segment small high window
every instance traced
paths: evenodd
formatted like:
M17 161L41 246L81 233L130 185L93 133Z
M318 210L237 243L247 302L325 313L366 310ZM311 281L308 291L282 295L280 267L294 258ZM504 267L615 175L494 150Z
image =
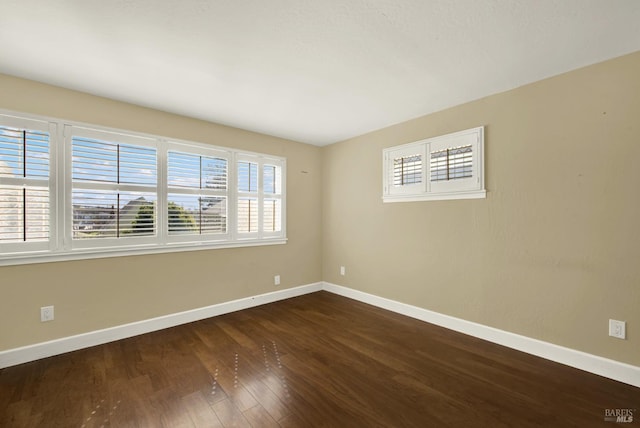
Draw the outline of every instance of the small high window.
M385 149L383 153L383 202L481 198L485 198L483 158L484 135L483 126L467 130Z

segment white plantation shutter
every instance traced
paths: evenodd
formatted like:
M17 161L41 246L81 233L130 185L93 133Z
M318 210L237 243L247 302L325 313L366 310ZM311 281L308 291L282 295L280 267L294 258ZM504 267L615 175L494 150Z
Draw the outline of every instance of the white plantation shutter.
M0 185L0 239L1 243L20 242L26 242L49 239L49 189L45 187Z
M433 151L430 154L430 178L431 182L452 180L472 177L473 173L473 152L472 145L457 147Z
M52 221L51 210L52 203L50 174L51 166L51 141L56 126L43 121L16 118L0 115L0 248L10 252L49 250L52 235L51 226Z
M424 147L418 146L410 146L408 147L402 147L391 150L387 150L384 155L384 160L386 180L385 185L386 193L393 195L399 195L423 192L425 187L423 178L424 174Z
M264 214L263 218L264 230L265 233L272 232L280 232L281 228L281 201L278 199L264 199Z
M228 238L228 201L229 152L201 149L192 153L170 149L167 156L167 183L168 187L167 224L168 235L173 241L200 240L219 240Z
M258 215L259 211L258 204L258 198L244 197L238 197L238 233L258 233Z
M113 238L137 237L155 234L155 217L156 195L152 193L116 191L73 189L73 239Z
M478 191L483 188L483 181L479 174L482 168L480 160L481 144L481 131L472 132L463 132L441 137L430 142L428 147L429 159L429 190L434 193L457 192L469 192Z
M239 234L257 234L259 230L258 219L259 213L258 200L259 196L258 187L258 171L259 167L258 163L246 160L237 161L237 185L238 192L237 215L237 229Z
M254 236L260 238L278 237L283 235L284 230L283 201L283 161L256 156L240 156L236 164L237 172L237 188L238 192L237 205L237 232L240 239Z
M263 230L265 234L280 232L282 227L282 168L278 165L272 165L267 163L263 167L263 192L264 196L263 207Z
M393 159L393 186L404 186L414 184L418 184L422 182L422 154L413 154L413 155L397 157Z
M265 154L247 152L195 142L171 140L162 137L68 123L55 119L18 117L0 110L0 266L5 265L139 254L286 243L286 159Z
M72 215L70 220L74 246L128 245L122 239L131 240L130 244L139 243L145 238L153 238L157 233L157 150L153 142L145 138L73 127L67 130L71 143L71 167L70 172L72 187L70 198Z
M484 131L483 127L479 127L386 149L383 152L383 202L485 198L483 161Z

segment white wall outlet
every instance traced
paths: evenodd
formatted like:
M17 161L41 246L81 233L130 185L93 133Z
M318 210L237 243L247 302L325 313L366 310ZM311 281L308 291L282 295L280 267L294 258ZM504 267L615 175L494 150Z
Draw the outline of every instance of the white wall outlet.
M621 339L626 339L626 322L610 319L609 322L609 336Z
M44 307L41 307L41 322L53 321L54 319L54 306L48 306Z
M345 276L346 274L346 270L345 266L340 266L340 274L341 276Z
M275 275L274 278L274 285L280 285L280 275Z

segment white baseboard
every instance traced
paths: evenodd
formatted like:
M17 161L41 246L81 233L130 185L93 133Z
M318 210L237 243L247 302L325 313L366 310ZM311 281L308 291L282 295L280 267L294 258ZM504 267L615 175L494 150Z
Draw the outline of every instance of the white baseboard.
M286 289L191 310L118 326L31 345L0 352L0 369L76 350L106 343L187 323L290 298L322 290L323 283L319 282L312 284Z
M323 282L323 290L407 316L440 326L527 353L631 385L640 387L640 367L627 364L586 353L502 330L435 312L330 283Z
M640 387L640 367L619 362L491 327L468 321L326 282L320 282L236 300L105 329L4 351L0 351L0 369L35 360L171 327L269 303L323 290L381 308L479 338L514 349L628 384Z

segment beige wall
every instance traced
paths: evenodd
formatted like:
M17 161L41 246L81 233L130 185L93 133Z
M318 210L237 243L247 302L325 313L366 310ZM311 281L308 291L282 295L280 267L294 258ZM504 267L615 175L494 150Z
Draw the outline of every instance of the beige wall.
M640 182L640 52L410 121L322 149L1 75L0 108L286 156L288 163L288 243L283 245L0 267L0 351L276 290L272 275L281 274L284 288L324 280L399 301L635 365L640 365L640 336L635 332L640 324L640 204L637 186ZM382 148L478 126L486 125L487 199L383 204L381 198ZM607 337L607 318L627 320L628 341ZM56 308L56 322L39 323L39 306L54 304ZM339 265L347 266L347 276L339 276Z
M560 345L640 366L640 159L640 53L636 53L433 114L327 147L323 151L323 280ZM486 124L486 199L382 204L381 196L381 169L383 148L478 126ZM628 341L607 337L608 318L627 320ZM339 265L346 265L347 276L339 276Z
M284 245L177 253L4 267L0 267L0 351L31 344L205 306L294 286L321 281L321 152L320 148L165 113L3 75L0 75L0 108L189 140L287 157L287 215L288 243ZM39 308L45 305L55 305L55 322L39 323ZM272 277L281 274L282 284L275 288Z

